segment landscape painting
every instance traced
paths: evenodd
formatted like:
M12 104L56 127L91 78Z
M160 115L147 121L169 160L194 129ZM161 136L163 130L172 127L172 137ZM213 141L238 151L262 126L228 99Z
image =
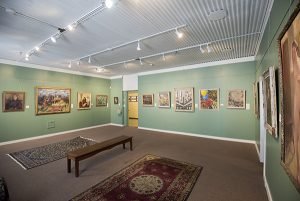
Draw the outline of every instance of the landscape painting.
M106 95L96 95L96 107L107 106L108 100L108 96Z
M219 108L219 89L200 89L199 98L199 109L202 110L218 110Z
M162 108L170 108L170 92L168 91L164 92L159 92L159 107Z
M91 93L82 92L78 92L77 106L78 110L84 110L91 109Z
M194 88L192 87L188 87L190 88L178 88L174 90L175 94L175 111L180 111L185 112L183 111L193 112L194 110Z
M145 94L142 96L143 106L153 106L153 101L154 97L153 94Z
M228 93L228 104L227 108L236 109L245 109L245 103L246 99L245 94L245 90L239 89L235 89L233 90L229 90Z
M70 111L71 95L71 89L67 88L49 87L37 87L36 90L36 115L56 114L61 113L69 113Z
M3 112L13 112L24 111L25 103L25 92L9 91L4 91L2 95L2 106Z
M280 57L281 61L280 74L280 88L281 120L280 118L281 126L281 163L300 194L300 122L300 57L300 2L296 9L292 14L287 24L284 28L278 39Z

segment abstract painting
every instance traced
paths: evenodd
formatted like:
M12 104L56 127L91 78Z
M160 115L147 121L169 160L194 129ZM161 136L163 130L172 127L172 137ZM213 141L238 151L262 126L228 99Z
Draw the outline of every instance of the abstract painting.
M36 90L36 115L54 114L63 113L69 113L70 111L71 95L71 89L67 88L49 87L37 87Z
M25 92L9 91L4 91L2 95L2 106L3 112L13 112L24 111L25 103Z
M108 100L108 96L106 95L96 95L96 107L107 106Z
M168 91L164 91L166 92L159 92L159 107L162 108L170 108L170 92Z
M235 89L233 90L229 90L228 93L228 104L227 108L238 109L245 109L245 103L246 99L245 94L245 90L239 89Z
M282 147L281 152L281 163L297 189L300 193L300 118L300 42L300 3L299 3L279 37L278 42L280 49L281 68L279 68L280 72L280 87L281 121L281 143Z
M175 92L175 111L184 111L193 112L194 110L194 88L192 87L188 87L190 88L178 88L174 90Z
M91 109L91 93L79 92L78 91L77 107L80 111L81 110Z
M218 110L219 108L219 89L200 89L199 98L199 109L202 110Z

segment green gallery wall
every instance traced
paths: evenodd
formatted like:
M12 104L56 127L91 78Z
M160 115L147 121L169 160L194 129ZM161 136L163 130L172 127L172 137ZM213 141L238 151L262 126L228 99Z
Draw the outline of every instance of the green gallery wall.
M257 56L256 65L256 80L258 80L260 75L269 67L274 65L277 70L279 68L280 62L278 54L279 54L279 48L277 39L284 27L287 23L290 16L293 12L296 6L300 1L296 0L274 0L274 2L267 25L264 34L260 48ZM281 158L281 141L280 136L277 140L269 134L267 134L266 143L266 176L271 194L272 194L273 201L300 201L300 193L296 189L287 175L284 169L280 164ZM259 124L257 119L256 126L255 140L259 145ZM278 112L281 109L279 104ZM279 132L279 137L281 134Z
M254 140L255 116L253 108L253 95L252 84L255 79L255 62L244 62L246 63L229 64L203 68L150 75L139 76L139 93L140 97L139 106L139 127L143 127L156 129L183 132L221 137L249 140ZM207 111L203 110L199 111L196 107L194 112L175 112L174 107L168 108L158 108L158 93L161 91L171 91L171 103L174 104L174 88L183 88L185 87L194 87L194 96L195 104L199 104L199 89L208 89L219 88L220 94L220 104L223 104L218 111ZM250 109L227 109L227 95L229 89L242 89L246 90L246 103L250 105ZM142 94L154 94L154 101L157 105L153 107L143 107L141 98Z
M111 122L112 124L123 125L124 123L123 117L124 113L123 106L123 94L122 90L123 90L122 80L121 78L119 79L112 79L111 82L111 93L110 97L111 109ZM118 99L118 104L114 104L114 97L117 97Z
M3 64L0 64L0 94L4 91L25 91L25 104L30 107L23 112L0 112L0 142L1 142L39 136L48 134L105 124L111 122L110 117L110 107L95 107L95 95L101 94L110 96L110 79L105 79L76 75L56 72L27 68ZM46 87L56 87L71 88L71 102L74 106L70 113L43 115L35 116L35 86ZM88 92L92 93L92 108L89 110L77 110L77 92ZM48 123L55 121L55 128L48 128ZM0 105L2 105L2 98L0 99Z

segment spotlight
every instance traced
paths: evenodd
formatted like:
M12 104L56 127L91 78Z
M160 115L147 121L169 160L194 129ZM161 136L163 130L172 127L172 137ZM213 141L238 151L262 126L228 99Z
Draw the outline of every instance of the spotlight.
M73 31L74 29L73 25L68 25L67 27L69 31Z
M105 0L105 4L107 8L110 8L116 4L116 0Z
M90 65L91 61L91 57L89 57L88 62Z
M165 55L164 53L162 58L164 62L166 60Z
M80 60L78 60L77 63L78 67L80 64Z
M178 38L182 38L183 37L183 33L178 31L177 27L176 29L176 34Z
M51 38L50 38L53 43L56 43L56 38L52 36Z
M36 51L39 51L40 49L37 45L35 48Z
M29 56L29 54L27 54L24 56L28 58Z
M212 50L210 46L209 45L208 43L207 45L207 49L208 53L212 52Z
M200 48L201 53L205 53L205 51L202 47L201 45Z
M140 51L141 50L140 45L140 41L138 41L137 50Z
M29 57L26 56L25 59L27 61L29 61Z
M143 65L142 59L140 57L139 61L140 59L140 65Z
M72 66L71 60L69 64L68 67L69 68L73 67Z

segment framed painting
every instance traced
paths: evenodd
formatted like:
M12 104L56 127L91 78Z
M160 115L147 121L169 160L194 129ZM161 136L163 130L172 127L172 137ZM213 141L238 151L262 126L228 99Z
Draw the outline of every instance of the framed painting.
M260 105L259 100L260 102L259 91L259 83L258 81L253 83L253 87L254 103L254 112L257 118L259 119L260 115Z
M164 91L166 92L159 92L159 107L162 108L170 108L170 92L168 91Z
M142 96L143 106L153 106L154 99L154 95L152 94L145 94L143 95Z
M200 89L199 94L199 110L219 110L219 89Z
M77 99L77 106L78 110L84 110L91 109L91 93L82 92L78 92Z
M5 112L15 112L24 111L25 103L25 92L11 91L4 91L2 94L2 111Z
M194 110L194 88L192 87L188 87L190 88L178 88L174 90L175 92L175 99L174 97L175 105L175 111L180 111L185 112L183 111L193 112Z
M276 90L275 75L275 71L274 67L270 67L263 75L263 82L264 102L264 109L265 117L264 121L265 123L265 127L271 135L272 135L276 138L278 137L277 130L277 115L276 96Z
M299 2L295 10L292 14L287 24L284 28L278 39L280 61L281 59L281 65L279 69L280 90L281 118L281 133L281 163L293 183L300 193L300 117L300 42L300 4Z
M114 97L114 104L118 104L119 103L118 98L119 97Z
M128 99L129 102L138 102L138 97L136 96L129 96Z
M96 95L96 107L98 107L107 106L108 102L108 96L106 95Z
M61 113L69 113L70 111L71 95L71 89L69 88L49 87L36 87L36 115L56 114Z
M228 93L228 104L227 108L234 109L245 109L246 96L245 91L246 90L239 89L235 89L233 90L229 90Z

